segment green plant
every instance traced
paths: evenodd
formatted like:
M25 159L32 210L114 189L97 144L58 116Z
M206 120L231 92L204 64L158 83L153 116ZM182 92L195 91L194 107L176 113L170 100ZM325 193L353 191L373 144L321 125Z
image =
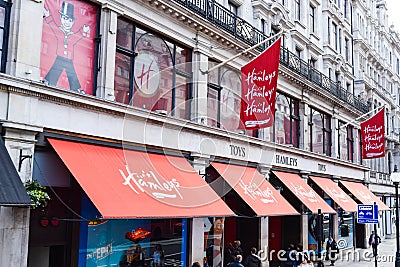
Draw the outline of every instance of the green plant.
M32 203L32 204L31 208L34 209L38 207L45 207L50 199L50 197L46 191L46 187L39 184L40 183L36 180L31 180L24 183L25 187L28 194Z

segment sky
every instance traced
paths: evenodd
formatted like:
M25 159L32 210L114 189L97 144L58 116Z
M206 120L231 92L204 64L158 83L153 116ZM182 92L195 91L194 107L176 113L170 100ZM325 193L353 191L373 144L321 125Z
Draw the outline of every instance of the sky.
M400 0L386 0L388 11L388 17L389 27L391 24L395 25L395 27L396 31L400 33L400 17L399 13L400 9Z

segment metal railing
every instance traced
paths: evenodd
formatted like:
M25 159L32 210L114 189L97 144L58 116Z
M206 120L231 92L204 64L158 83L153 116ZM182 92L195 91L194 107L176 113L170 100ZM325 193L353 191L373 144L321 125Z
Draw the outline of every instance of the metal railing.
M247 44L252 46L260 42L269 37L248 22L239 17L228 9L212 0L173 0L192 11L196 14L210 22L217 27L227 32L232 35L237 39L242 41ZM364 113L369 111L368 104L348 91L339 84L332 80L285 48L281 48L281 53L280 62L286 67L299 74L306 79L321 87L325 91L333 95ZM275 40L272 40L261 46L256 49L262 51Z

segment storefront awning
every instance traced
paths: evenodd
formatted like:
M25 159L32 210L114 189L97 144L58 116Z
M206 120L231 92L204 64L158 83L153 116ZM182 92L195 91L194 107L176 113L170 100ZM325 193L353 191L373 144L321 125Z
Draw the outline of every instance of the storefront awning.
M340 181L341 184L345 187L363 204L374 204L375 201L378 206L379 211L386 210L390 210L390 208L385 205L381 200L370 191L367 187L360 183L344 181Z
M317 214L320 208L322 213L336 213L307 183L297 174L281 172L279 171L272 171L278 178L309 210L313 213Z
M317 185L319 187L335 202L345 211L348 212L353 212L357 211L357 203L348 195L334 182L330 179L328 178L324 178L320 177L310 176L310 177Z
M191 166L185 158L151 153L142 152L62 140L48 139L50 143L101 214L105 218L159 218L212 217L233 216L234 214L223 201Z
M248 167L229 164L218 163L212 162L211 164L219 174L252 209L259 216L272 216L293 215L297 215L299 214L275 189L255 168Z
M9 155L3 140L0 136L0 206L30 206L31 202L29 197L18 173Z

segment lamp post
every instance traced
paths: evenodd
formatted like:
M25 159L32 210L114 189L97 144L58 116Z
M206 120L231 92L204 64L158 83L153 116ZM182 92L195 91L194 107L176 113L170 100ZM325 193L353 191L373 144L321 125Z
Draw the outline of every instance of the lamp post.
M399 193L398 188L400 180L400 172L397 172L397 165L395 165L394 171L390 176L391 180L393 183L395 187L395 198L396 218L396 252L395 267L400 267L400 246L399 227Z

